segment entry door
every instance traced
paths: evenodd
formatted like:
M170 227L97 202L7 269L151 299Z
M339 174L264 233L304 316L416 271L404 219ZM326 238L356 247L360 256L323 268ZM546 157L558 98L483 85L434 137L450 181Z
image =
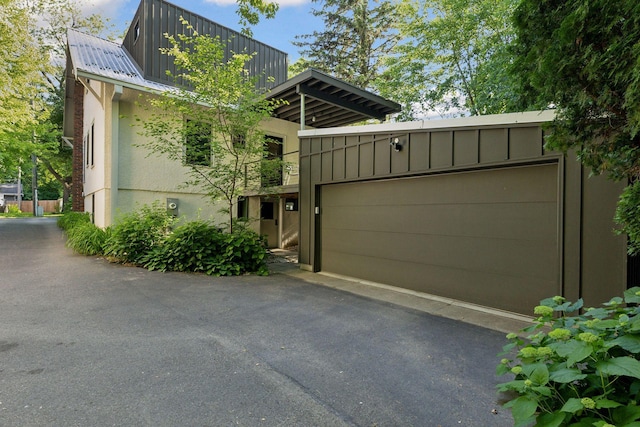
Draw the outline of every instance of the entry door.
M279 220L278 222L279 212L279 199L273 199L263 198L261 201L260 228L260 234L267 237L267 242L268 248L275 248L279 247L278 230Z

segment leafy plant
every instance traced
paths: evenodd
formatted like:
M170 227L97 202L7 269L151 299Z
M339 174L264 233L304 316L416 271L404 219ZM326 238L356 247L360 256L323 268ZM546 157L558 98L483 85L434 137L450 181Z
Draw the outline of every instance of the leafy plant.
M533 310L539 317L534 325L522 330L524 338L514 332L506 336L510 342L504 348L503 358L496 371L500 375L510 373L515 379L497 385L500 392L515 393L515 397L504 405L511 409L516 426L532 425L550 427L566 426L625 427L640 427L640 306L640 287L634 287L624 292L624 299L617 296L599 308L587 308L583 314L569 315L583 308L582 299L573 304L558 296L544 300Z
M67 231L75 227L80 224L87 223L91 223L91 218L89 213L83 212L77 212L72 211L64 213L61 217L58 218L57 223L60 228Z
M141 265L148 253L163 242L170 228L176 221L158 201L151 206L144 205L140 210L128 213L121 217L112 228L111 232L105 243L105 255L110 256L120 261Z
M216 261L221 256L223 236L218 229L202 221L192 221L176 228L165 240L146 255L143 260L143 266L151 270L170 271L214 273Z
M231 233L225 235L224 246L225 249L223 261L218 270L220 275L237 275L249 272L254 272L261 275L268 275L268 270L266 263L266 243L263 237L252 231L244 228L240 228Z
M249 273L267 274L266 261L266 251L263 239L254 232L244 229L237 229L232 233L223 233L213 226L201 221L193 221L177 227L163 242L155 247L142 258L142 265L151 270L191 272L200 272L210 275L222 276Z
M102 255L104 252L104 246L109 234L110 229L103 230L90 222L79 222L73 227L67 230L67 240L66 245L78 253L84 255Z

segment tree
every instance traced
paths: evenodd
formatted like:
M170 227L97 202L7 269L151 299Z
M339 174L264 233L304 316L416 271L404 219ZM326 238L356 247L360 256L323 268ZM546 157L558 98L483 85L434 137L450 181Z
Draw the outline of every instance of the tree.
M64 71L67 27L71 27L94 34L102 33L109 28L107 21L97 15L83 16L78 2L74 0L35 0L31 1L1 0L3 6L0 12L0 42L3 47L0 57L0 71L9 77L0 92L0 138L2 142L0 153L0 170L3 178L10 179L17 177L19 166L29 170L32 153L37 155L40 172L46 182L50 178L56 179L63 192L65 203L70 193L71 179L71 149L62 144L62 115L64 100Z
M520 109L515 91L515 86L506 71L510 60L508 47L513 37L513 31L510 18L518 0L428 0L424 1L402 0L398 10L401 18L400 33L404 40L387 59L386 68L378 84L383 96L393 97L404 106L400 120L412 119L434 111L442 115L476 115L508 112Z
M616 215L622 231L629 235L629 253L640 253L640 3L635 0L573 0L555 1L523 0L515 12L516 32L514 74L521 80L524 102L545 106L555 105L557 114L546 142L550 148L563 151L576 150L579 159L596 174L604 173L613 180L628 180L631 184L625 188Z
M383 60L391 51L398 42L399 36L396 30L396 18L395 7L392 2L385 0L370 2L366 0L347 1L343 0L324 0L322 9L313 9L312 14L323 19L325 27L323 31L316 31L311 34L297 36L294 45L298 46L303 59L295 64L294 71L301 72L308 68L314 68L331 74L336 77L362 88L375 89L375 81L381 70Z
M270 2L263 0L236 0L237 9L236 14L240 17L239 22L242 28L241 33L249 37L253 36L251 25L258 25L261 15L268 19L274 18L279 8L278 2Z
M18 0L0 0L0 75L4 76L0 90L0 176L16 176L21 160L29 160L31 152L28 148L32 141L34 132L42 109L42 100L39 96L45 83L42 72L47 63L46 52L42 51L30 36L30 29L33 24L32 17Z
M150 118L143 120L136 118L141 126L141 134L149 138L138 145L149 150L150 154L161 156L182 164L187 168L189 179L185 184L197 188L205 194L211 202L224 201L225 205L224 212L229 215L229 229L233 231L233 207L238 197L249 189L260 191L261 179L266 172L278 173L282 167L280 160L269 160L265 138L260 128L261 123L272 116L273 109L280 103L267 100L262 91L255 89L260 76L250 77L247 70L247 64L255 54L233 53L225 60L226 44L216 37L198 34L184 19L183 24L191 34L167 36L170 48L162 50L164 54L174 57L178 72L173 77L187 85L148 99Z

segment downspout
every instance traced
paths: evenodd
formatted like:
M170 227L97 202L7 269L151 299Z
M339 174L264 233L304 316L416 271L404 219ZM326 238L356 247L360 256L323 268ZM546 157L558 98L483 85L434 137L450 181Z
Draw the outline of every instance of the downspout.
M300 130L305 130L305 114L306 116L305 109L305 95L304 93L300 91L300 86L298 85L296 89L300 96Z
M107 219L107 226L114 223L118 205L118 192L119 184L118 180L119 172L119 122L120 118L119 109L119 102L123 93L123 87L120 85L114 85L114 91L112 96L111 115L111 166L110 164L111 172L111 192L110 215Z

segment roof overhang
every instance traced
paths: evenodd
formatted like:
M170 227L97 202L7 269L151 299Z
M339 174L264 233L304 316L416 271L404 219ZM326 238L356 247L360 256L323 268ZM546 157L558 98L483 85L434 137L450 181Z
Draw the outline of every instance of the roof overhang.
M271 90L268 95L269 99L286 101L285 105L279 107L274 111L277 118L301 124L301 128L307 125L314 128L323 128L344 126L372 119L384 120L390 114L399 112L401 108L399 104L313 69L309 69Z

